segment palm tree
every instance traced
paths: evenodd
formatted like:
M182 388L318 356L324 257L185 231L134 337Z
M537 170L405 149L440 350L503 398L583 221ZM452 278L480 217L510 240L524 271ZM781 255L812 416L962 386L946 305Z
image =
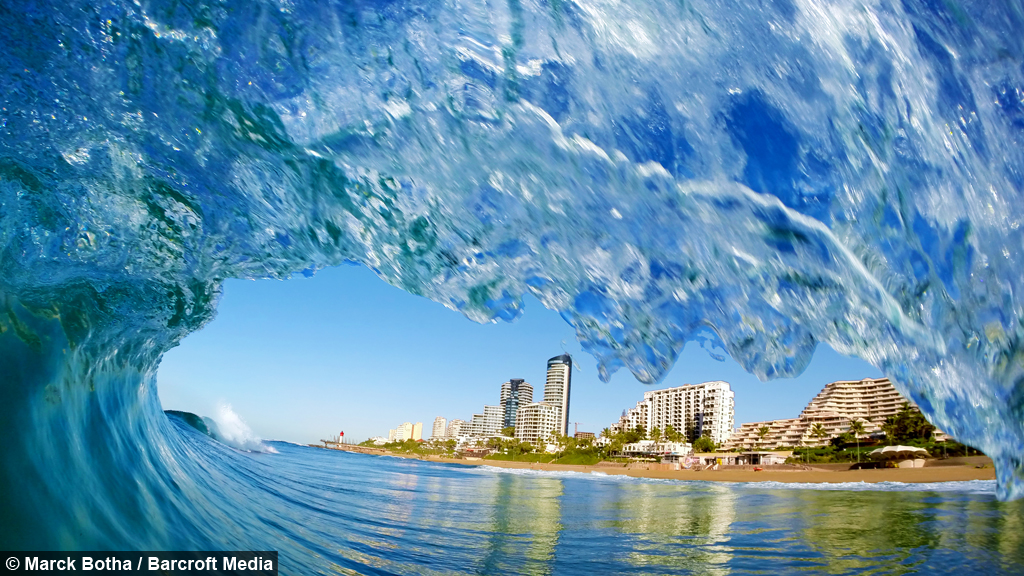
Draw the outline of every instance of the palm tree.
M858 420L853 420L849 428L849 432L854 435L856 441L857 447L857 461L859 464L859 435L863 435L865 432L864 426L862 421Z
M653 427L650 432L650 440L657 442L660 440L662 433L659 427Z
M757 429L757 433L759 440L759 447L763 442L765 437L767 437L770 432L770 428L767 426L763 426Z
M820 441L829 436L828 432L820 422L816 423L812 426L811 433Z

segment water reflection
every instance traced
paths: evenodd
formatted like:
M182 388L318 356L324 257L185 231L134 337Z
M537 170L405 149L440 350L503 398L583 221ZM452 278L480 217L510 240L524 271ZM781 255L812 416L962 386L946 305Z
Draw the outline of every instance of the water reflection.
M550 574L557 544L562 529L560 500L564 489L562 480L549 478L534 478L530 479L505 474L499 476L494 488L495 492L494 504L490 514L489 534L484 545L484 554L480 569L481 574L509 574L513 573Z
M369 458L343 460L349 467L336 469L338 488L292 498L291 502L318 502L291 517L298 526L285 526L286 537L314 555L302 559L302 568L288 573L395 574L699 574L703 575L800 573L821 574L903 574L907 573L1024 574L1024 502L1001 503L989 494L919 492L825 491L805 489L769 489L755 485L644 481L625 478L515 473ZM298 479L288 487L299 488Z

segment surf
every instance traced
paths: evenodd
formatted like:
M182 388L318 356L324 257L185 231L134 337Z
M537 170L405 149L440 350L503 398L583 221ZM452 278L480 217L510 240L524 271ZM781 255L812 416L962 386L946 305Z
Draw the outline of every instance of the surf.
M4 3L0 31L4 43L0 122L0 431L7 447L0 463L2 541L18 548L202 546L227 537L174 527L210 524L229 497L203 483L210 464L159 406L154 379L162 354L214 318L221 284L226 278L284 278L347 262L365 265L394 286L435 300L477 322L514 320L527 293L563 315L607 378L624 367L642 382L658 382L687 343L712 334L738 363L765 380L801 373L820 341L876 365L942 429L994 457L1000 499L1024 496L1021 221L1024 204L1024 45L1022 16L1008 5L806 1L724 8L711 3L508 2L491 8L432 2L326 3L300 0L292 3Z

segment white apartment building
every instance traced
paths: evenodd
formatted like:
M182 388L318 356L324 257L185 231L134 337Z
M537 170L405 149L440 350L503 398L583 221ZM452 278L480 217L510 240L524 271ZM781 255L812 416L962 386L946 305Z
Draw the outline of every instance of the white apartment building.
M417 441L422 439L422 424L421 422L414 424L406 422L394 429L389 431L389 442L399 441L403 441L411 439Z
M807 406L798 418L747 423L741 424L724 448L759 449L768 449L823 445L848 430L853 421L861 421L865 430L864 437L881 431L881 426L887 417L895 415L908 400L898 392L887 378L840 381L829 383ZM814 435L815 424L821 424L825 434L820 438ZM935 436L940 440L947 437L936 429ZM762 437L759 431L763 428L768 428L767 433Z
M502 412L500 406L485 406L482 414L474 414L472 420L463 427L463 435L470 436L492 436L500 433L502 422Z
M465 434L463 430L466 425L465 421L461 419L454 419L449 422L446 434L447 438L457 439Z
M702 436L707 436L716 443L723 443L730 437L734 424L734 395L729 384L723 381L714 381L698 384L645 392L644 399L649 405L647 431L657 428L663 431L670 425L677 431L681 432L688 440L693 441Z
M518 410L515 428L515 437L524 442L528 442L536 446L542 445L551 435L552 431L557 430L561 424L561 407L545 402L526 404Z
M560 411L558 429L562 435L568 435L569 410L571 383L572 360L568 353L549 359L547 363L547 374L543 402L558 407Z
M616 434L623 431L635 429L638 426L643 426L645 430L647 429L649 409L649 404L644 401L639 401L636 406L627 410L624 410L618 422L614 423L609 427L612 435Z
M619 421L610 427L613 433L642 426L649 433L654 427L664 431L669 425L691 442L702 436L707 436L716 443L722 443L728 440L732 432L735 412L734 393L728 383L723 381L714 381L698 384L692 384L644 393L644 399L620 417Z
M435 418L430 439L432 440L445 439L447 420L443 417L439 416Z

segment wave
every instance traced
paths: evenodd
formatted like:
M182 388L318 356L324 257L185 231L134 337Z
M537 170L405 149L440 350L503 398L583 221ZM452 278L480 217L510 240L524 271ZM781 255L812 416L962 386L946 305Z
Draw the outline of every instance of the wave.
M116 525L174 491L186 447L161 412L153 379L163 353L213 318L224 278L283 278L346 262L365 264L391 284L442 303L478 322L516 319L524 294L532 294L571 323L605 379L622 367L646 383L660 380L688 342L711 337L749 371L765 379L799 374L820 342L877 366L943 430L994 457L1000 499L1024 497L1024 265L1024 68L1024 17L1011 4L803 0L739 6L657 0L625 4L593 1L478 6L437 2L144 2L11 2L0 7L0 84L0 393L0 433L8 446L0 464L4 539L43 549L74 540L91 513ZM84 487L68 491L57 478L80 477ZM154 513L172 523L189 514L180 510Z
M164 412L170 416L178 418L188 425L200 432L225 444L244 451L276 453L276 449L268 445L250 429L246 423L235 413L229 404L218 404L216 418L200 417L192 413L187 412L168 410Z

